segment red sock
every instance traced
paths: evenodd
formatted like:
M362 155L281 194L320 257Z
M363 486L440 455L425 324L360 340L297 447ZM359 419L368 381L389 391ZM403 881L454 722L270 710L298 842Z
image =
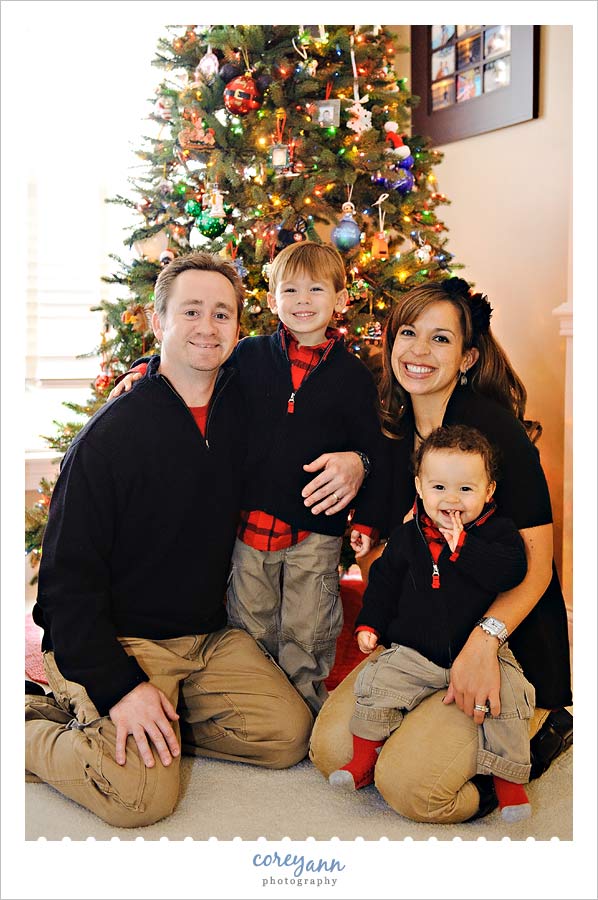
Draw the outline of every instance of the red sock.
M528 817L531 815L531 806L525 789L523 785L510 782L503 779L497 776L493 776L494 785L498 799L502 815L505 820L511 822L519 821Z
M335 786L350 787L356 790L373 783L375 766L378 758L378 752L385 742L384 740L376 741L366 739L353 735L353 757L346 765L329 776L329 782ZM352 776L353 785L349 779L337 774L341 772L347 772Z

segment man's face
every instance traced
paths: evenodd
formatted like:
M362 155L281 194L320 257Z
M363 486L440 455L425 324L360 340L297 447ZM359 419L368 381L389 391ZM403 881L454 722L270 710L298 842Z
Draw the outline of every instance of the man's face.
M220 273L209 271L187 270L178 275L173 284L167 304L166 314L161 317L154 313L152 323L156 336L161 343L161 363L168 367L170 375L188 378L191 371L210 373L216 371L231 354L238 340L239 326L236 298L234 288L227 278Z

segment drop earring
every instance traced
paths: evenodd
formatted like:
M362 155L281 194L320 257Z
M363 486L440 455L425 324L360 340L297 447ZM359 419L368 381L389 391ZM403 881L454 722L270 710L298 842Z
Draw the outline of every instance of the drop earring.
M468 382L466 371L462 371L460 377L459 382L461 386L466 386Z

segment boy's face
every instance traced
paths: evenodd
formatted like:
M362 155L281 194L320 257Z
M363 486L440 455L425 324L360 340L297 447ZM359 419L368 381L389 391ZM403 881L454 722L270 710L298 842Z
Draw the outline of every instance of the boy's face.
M322 343L325 339L326 329L335 310L339 312L345 307L348 297L346 289L336 292L331 280L324 278L316 279L305 272L299 271L278 283L274 294L268 292L268 304L301 345L312 346Z
M451 511L459 512L462 524L466 524L476 519L493 495L496 485L489 480L483 458L479 453L466 453L456 450L435 449L426 453L422 461L419 474L415 479L416 489L423 502L426 513L439 528L451 528Z

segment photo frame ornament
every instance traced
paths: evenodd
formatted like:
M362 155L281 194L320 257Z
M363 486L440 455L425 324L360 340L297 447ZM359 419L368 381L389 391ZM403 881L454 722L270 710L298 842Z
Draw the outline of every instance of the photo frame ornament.
M323 128L333 126L337 128L340 124L341 103L340 99L332 98L316 101L314 105L318 124Z

